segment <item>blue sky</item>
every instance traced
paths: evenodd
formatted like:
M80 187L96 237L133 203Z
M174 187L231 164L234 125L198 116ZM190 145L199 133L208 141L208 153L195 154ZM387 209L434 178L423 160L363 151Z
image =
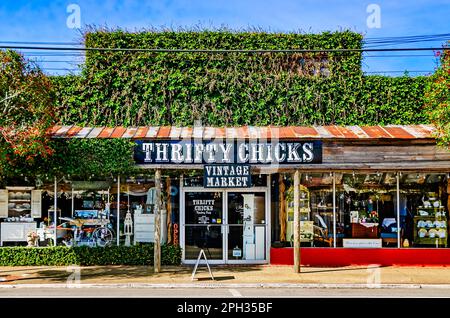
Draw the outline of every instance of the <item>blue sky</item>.
M70 42L80 40L79 30L67 28L66 21L69 15L66 11L69 4L78 4L81 11L81 24L105 25L133 30L153 26L193 26L198 25L216 27L223 25L233 28L259 27L272 31L287 32L297 30L308 32L317 32L347 28L362 33L367 37L383 37L450 33L450 24L448 20L450 13L450 0L413 0L409 1L367 0L278 0L274 1L256 0L203 0L189 1L185 0L147 1L130 0L126 1L112 0L103 1L73 0L66 1L20 0L2 0L0 4L0 41L17 41ZM392 70L399 71L410 70L432 71L436 65L432 52L414 52L407 55L416 54L421 56L413 57L367 57L364 61L364 70L370 72ZM66 62L78 60L72 56L36 56L29 53L30 58L36 58L48 73L64 73L63 69L73 69L77 66ZM381 28L369 28L366 21L369 15L366 11L369 4L377 4L381 10ZM404 46L440 46L442 42L412 43ZM377 56L384 55L380 53L371 53Z

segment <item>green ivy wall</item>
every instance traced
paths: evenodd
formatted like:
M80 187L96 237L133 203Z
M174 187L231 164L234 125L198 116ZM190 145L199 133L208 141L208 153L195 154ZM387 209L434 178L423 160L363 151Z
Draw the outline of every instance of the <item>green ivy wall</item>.
M291 54L283 53L224 53L218 54L190 53L118 52L88 52L81 76L71 76L54 78L61 110L61 124L123 126L152 125L185 125L192 126L195 120L201 120L204 125L223 126L256 125L314 125L331 124L344 125L407 124L428 122L423 109L423 94L426 78L365 76L361 72L361 56L360 52ZM217 31L151 32L129 33L121 31L99 31L85 33L86 47L112 47L184 49L280 49L361 48L362 35L350 31L316 34L247 32ZM328 70L328 75L320 73L322 65Z

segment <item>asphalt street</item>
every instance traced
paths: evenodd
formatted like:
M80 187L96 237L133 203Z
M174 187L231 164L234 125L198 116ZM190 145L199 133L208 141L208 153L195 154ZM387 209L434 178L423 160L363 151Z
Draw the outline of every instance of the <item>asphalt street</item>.
M235 298L250 297L254 298L263 297L302 297L306 298L311 297L353 297L357 298L366 297L389 297L395 298L428 297L445 298L450 297L450 288L379 288L357 289L331 288L125 288L110 287L92 288L81 288L74 287L70 288L0 288L0 297L4 298L19 297L109 297L119 298L134 297L191 298Z

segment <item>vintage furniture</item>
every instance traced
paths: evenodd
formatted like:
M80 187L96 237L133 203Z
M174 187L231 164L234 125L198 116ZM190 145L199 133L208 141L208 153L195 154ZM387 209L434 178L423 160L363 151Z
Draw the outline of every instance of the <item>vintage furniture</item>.
M378 238L378 223L363 223L365 224L359 223L352 223L351 226L352 234L352 238Z
M6 187L6 189L0 189L0 218L14 217L18 217L22 215L28 215L32 218L40 218L42 211L41 207L42 197L42 190L36 190L32 187Z
M155 214L147 214L139 213L143 210L135 210L134 217L134 243L139 242L154 242L154 236Z
M0 246L3 246L3 242L27 242L27 237L28 233L32 232L36 232L36 222L2 222L1 225Z

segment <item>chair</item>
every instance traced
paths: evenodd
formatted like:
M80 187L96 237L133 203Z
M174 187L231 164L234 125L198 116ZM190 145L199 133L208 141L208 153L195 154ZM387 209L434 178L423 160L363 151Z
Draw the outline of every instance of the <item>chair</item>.
M382 222L382 227L381 225L382 230L380 234L381 239L382 237L382 242L387 244L388 245L392 243L397 245L397 223L395 218L384 218Z
M321 242L328 244L330 248L331 247L333 246L333 236L331 232L330 234L326 224L321 215L315 214L315 218L316 218L318 222L317 223L321 226L314 225L314 239L320 242Z

